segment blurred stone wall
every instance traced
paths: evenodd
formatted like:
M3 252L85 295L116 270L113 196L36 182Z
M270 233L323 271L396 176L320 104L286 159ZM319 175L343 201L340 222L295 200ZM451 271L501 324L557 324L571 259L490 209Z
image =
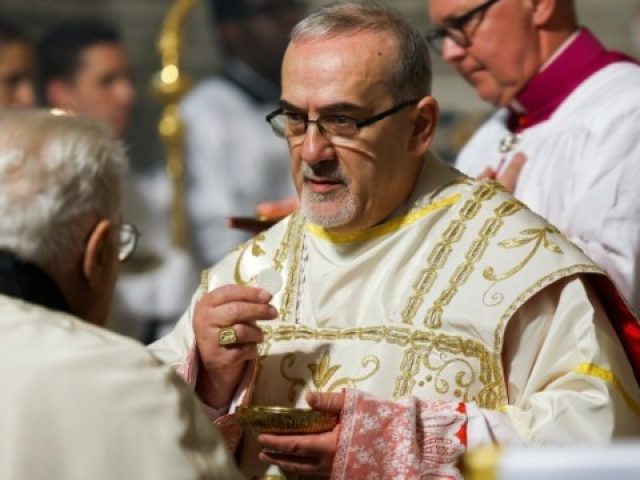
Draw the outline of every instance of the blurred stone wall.
M154 43L164 15L173 1L169 0L0 0L0 14L14 20L35 36L39 35L50 25L59 19L92 16L102 17L114 23L120 28L131 59L135 79L139 94L129 139L134 160L137 168L162 161L162 151L155 134L155 123L158 117L159 108L149 93L149 79L159 66ZM439 100L444 114L442 124L456 127L444 131L438 143L444 148L454 148L464 140L467 130L472 129L479 119L488 112L488 108L477 100L471 90L445 65L436 59L434 63L435 78L434 91ZM630 31L631 20L638 9L640 0L577 0L582 23L595 31L608 46L631 53L640 54L633 50ZM198 79L215 72L217 55L214 41L207 22L206 0L190 18L186 34L186 47L184 57L184 69ZM403 10L414 24L424 31L428 22L425 0L387 0L382 2ZM311 0L312 5L320 5L328 2L319 0Z

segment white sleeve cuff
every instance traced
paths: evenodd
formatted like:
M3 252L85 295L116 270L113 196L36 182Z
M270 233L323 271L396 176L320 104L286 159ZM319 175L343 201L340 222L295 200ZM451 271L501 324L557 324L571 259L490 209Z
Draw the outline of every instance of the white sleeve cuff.
M516 445L523 445L524 442L519 438L508 415L495 411L483 409L479 408L475 402L465 404L467 415L467 449L471 450L487 444Z

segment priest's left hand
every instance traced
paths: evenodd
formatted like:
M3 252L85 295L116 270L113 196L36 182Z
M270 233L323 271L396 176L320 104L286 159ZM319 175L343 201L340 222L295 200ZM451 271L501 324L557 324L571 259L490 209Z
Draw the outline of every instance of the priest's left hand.
M289 435L282 435L262 434L258 436L258 440L262 445L264 449L259 455L259 459L264 462L276 465L285 470L296 474L328 477L331 473L338 442L340 423L330 431L317 434ZM344 393L307 392L306 399L311 408L318 410L340 415L344 404Z

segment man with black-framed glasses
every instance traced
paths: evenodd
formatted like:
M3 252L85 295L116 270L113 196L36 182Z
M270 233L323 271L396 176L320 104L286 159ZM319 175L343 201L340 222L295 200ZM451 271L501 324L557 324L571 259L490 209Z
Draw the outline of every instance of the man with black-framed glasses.
M284 57L279 107L265 117L274 132L289 148L292 174L302 208L234 251L202 275L201 287L173 332L150 347L161 359L176 367L204 401L234 447L241 469L250 478L287 478L296 475L342 479L459 478L455 463L464 450L485 443L608 441L617 436L640 432L640 419L633 412L640 396L629 357L640 372L640 353L631 345L628 359L614 335L640 327L629 311L600 301L619 298L607 277L552 227L493 182L468 179L429 152L437 119L437 104L430 92L431 73L427 41L397 13L366 3L342 3L320 9L296 25ZM621 393L607 378L618 378L632 393ZM318 412L291 410L309 405Z
M590 31L579 26L573 0L428 0L433 26L426 35L431 46L467 80L480 98L499 109L477 132L459 154L455 165L466 174L497 179L533 210L554 224L596 262L606 268L633 309L640 311L640 194L635 181L640 175L640 76L640 68L634 60L622 54L607 50Z

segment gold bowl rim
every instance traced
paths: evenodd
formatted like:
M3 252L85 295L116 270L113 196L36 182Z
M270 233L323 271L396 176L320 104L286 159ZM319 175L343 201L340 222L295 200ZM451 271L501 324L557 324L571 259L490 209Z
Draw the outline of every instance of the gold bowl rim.
M280 414L304 413L310 413L325 414L326 412L317 411L310 408L287 407L279 406L264 406L251 405L247 406L238 406L238 412L255 413Z
M305 408L286 407L276 406L241 406L236 410L238 421L243 427L256 429L264 432L279 433L318 433L330 430L338 423L338 416L331 413ZM300 424L296 426L290 424L286 419L296 419Z

